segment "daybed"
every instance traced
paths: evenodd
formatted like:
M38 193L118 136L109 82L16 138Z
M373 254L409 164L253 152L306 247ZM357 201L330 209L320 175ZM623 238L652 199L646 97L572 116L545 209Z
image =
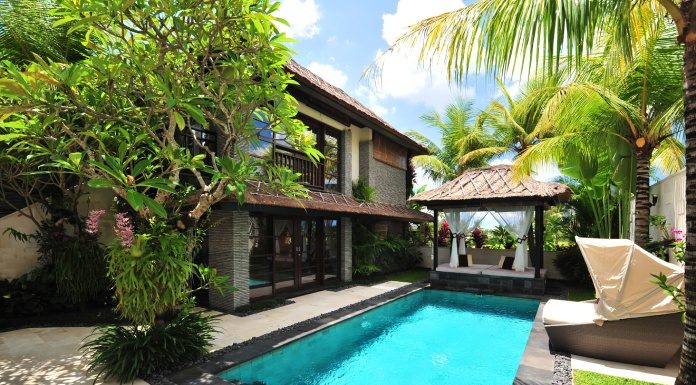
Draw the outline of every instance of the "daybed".
M670 283L683 289L683 269L679 266L668 263L654 256L628 240L618 240L575 238L588 266L596 291L598 300L589 302L578 302L551 300L544 306L543 321L553 350L608 360L663 368L680 348L683 336L683 326L680 313L669 297L654 283L652 275L661 272L667 276Z

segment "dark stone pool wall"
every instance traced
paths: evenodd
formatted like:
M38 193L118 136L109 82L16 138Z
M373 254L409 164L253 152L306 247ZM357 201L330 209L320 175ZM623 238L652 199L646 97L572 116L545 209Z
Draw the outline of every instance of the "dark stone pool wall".
M466 291L488 293L503 293L524 294L537 296L541 296L545 294L546 282L545 278L527 278L507 277L476 274L470 274L436 271L430 271L430 280L433 288L460 291Z

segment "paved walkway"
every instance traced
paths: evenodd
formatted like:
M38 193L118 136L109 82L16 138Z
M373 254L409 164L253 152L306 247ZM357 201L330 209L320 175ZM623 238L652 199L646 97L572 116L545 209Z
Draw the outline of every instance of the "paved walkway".
M92 329L87 327L60 327L56 328L32 328L0 333L0 385L42 385L47 384L58 385L91 384L94 378L85 373L87 362L81 357L81 353L78 349L83 339L90 335ZM391 281L371 286L356 286L336 292L322 291L294 298L294 304L289 305L244 317L223 314L219 316L217 325L221 332L213 342L213 350L250 339L319 315L341 308L409 284ZM98 384L117 384L117 382L98 382ZM135 384L142 385L147 383L141 380Z

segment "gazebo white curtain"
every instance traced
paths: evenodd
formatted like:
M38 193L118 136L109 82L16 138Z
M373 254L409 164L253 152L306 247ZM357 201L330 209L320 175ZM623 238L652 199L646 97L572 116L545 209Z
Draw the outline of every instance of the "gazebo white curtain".
M458 242L456 237L459 235L466 235L477 226L478 226L487 213L486 211L478 211L478 209L467 210L457 209L445 209L444 212L446 218L453 236L452 241L449 266L452 267L458 267L459 263L459 255L466 255L466 241Z
M498 208L490 211L493 216L499 224L518 237L520 241L515 252L515 257L513 265L513 269L522 273L529 264L526 237L529 231L534 214L534 208L531 206L524 206L522 207Z

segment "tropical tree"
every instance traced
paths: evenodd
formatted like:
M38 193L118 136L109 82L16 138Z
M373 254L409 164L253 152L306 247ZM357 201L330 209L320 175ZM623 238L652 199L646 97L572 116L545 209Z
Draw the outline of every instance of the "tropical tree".
M479 116L476 123L482 126L482 131L489 133L493 136L492 146L473 149L461 155L460 162L465 163L470 162L483 157L483 159L499 156L505 153L511 153L516 156L524 152L544 137L552 134L551 130L543 130L545 127L543 117L548 102L557 92L563 77L556 75L534 77L524 84L523 89L518 97L513 98L510 94L502 81L498 80L499 87L503 97L503 101L493 100Z
M291 53L284 35L278 31L273 14L280 4L264 0L186 1L146 0L124 1L63 1L51 14L60 17L53 26L74 23L71 29L90 37L91 54L78 62L60 63L36 55L27 63L0 62L0 139L10 148L32 148L50 157L43 170L83 176L91 187L109 189L115 196L115 240L108 245L108 274L114 284L118 310L132 325L101 328L96 338L85 343L91 353L91 369L106 367L99 375L116 375L124 382L149 373L160 365L172 366L177 360L191 360L203 353L212 336L208 318L192 313L191 281L195 276L206 285L228 287L214 270L193 263L193 252L204 234L201 225L213 205L229 196L243 205L248 179L262 179L280 193L294 197L305 196L307 189L298 183L299 175L292 170L250 157L247 149L257 140L255 121L263 121L316 162L321 156L311 132L296 118L297 102L285 89L293 82L285 67ZM89 214L90 233L97 234L103 210L94 210ZM68 142L57 151L46 144L52 135Z
M615 55L610 48L582 60L582 65L575 71L570 82L557 88L555 97L550 101L541 131L553 131L556 136L542 141L522 154L515 162L519 172L528 173L538 163L551 162L572 168L568 161L577 159L569 156L569 151L581 151L580 157L597 159L599 154L614 153L605 160L614 163L612 180L619 186L632 186L626 191L635 195L635 240L643 247L648 240L650 207L649 184L651 167L668 176L684 167L684 148L680 139L683 127L683 80L679 58L684 54L681 48L673 43L676 36L673 25L659 18L640 26L649 29L643 32L634 49L633 58L615 63L621 71L607 71L602 67Z
M462 161L462 156L470 152L484 148L490 148L495 145L495 138L480 125L474 122L475 114L471 101L461 98L457 98L454 103L449 104L445 109L444 116L436 111L422 115L421 120L428 125L440 131L442 143L441 147L437 145L420 132L413 130L406 132L408 136L428 148L430 154L415 156L412 160L414 166L421 168L427 176L437 182L443 182L451 180L459 176L465 168L480 167L486 165L488 161L495 153L481 154L474 158Z
M664 17L665 12L676 26L677 38L675 43L684 45L683 66L685 83L684 120L686 143L686 182L688 218L696 218L692 212L696 207L696 0L574 0L548 1L528 0L480 0L468 6L424 20L414 25L396 42L395 46L417 46L420 50L420 62L431 65L433 57L443 57L450 78L455 81L462 81L470 69L486 70L504 76L515 70L538 63L543 64L544 70L551 73L557 67L562 56L579 66L581 58L591 52L596 45L608 40L616 47L622 58L631 59L641 29L636 27L649 20ZM680 368L676 385L696 384L696 222L689 219L687 223L687 249L685 260L686 331L682 351Z

